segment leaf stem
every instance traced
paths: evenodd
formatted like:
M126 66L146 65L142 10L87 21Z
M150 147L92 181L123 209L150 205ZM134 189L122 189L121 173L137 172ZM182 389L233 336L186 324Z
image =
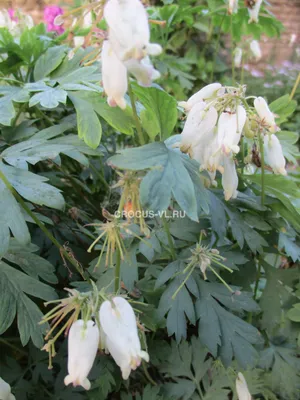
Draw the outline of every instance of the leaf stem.
M165 215L163 215L162 218L163 225L165 230L167 234L168 241L173 261L174 260L176 259L176 255L174 246L172 238L170 231L169 226L166 219Z
M264 150L264 144L262 138L262 134L260 133L259 132L258 137L260 150L261 158L261 184L262 188L261 199L261 204L264 205L265 201L265 169Z
M201 388L199 382L195 381L197 380L195 378L194 382L197 388L197 390L199 394L201 400L205 399L204 398L204 396Z
M134 119L139 140L140 145L144 145L145 143L144 134L143 136L142 128L137 112L135 101L134 94L132 90L131 83L129 79L128 80L128 91L131 103L133 114Z
M61 254L63 254L66 259L74 266L77 271L82 277L84 280L88 280L86 274L76 261L71 257L70 257L68 252L64 249L53 235L48 230L45 226L36 216L30 209L26 204L22 198L16 191L7 179L3 172L0 169L0 177L6 186L10 191L19 203L24 210L34 221L44 233L50 240L59 250Z
M234 86L235 82L235 71L234 54L234 48L233 31L233 16L231 13L230 20L231 38L231 53L232 71L232 83Z
M254 293L253 297L255 301L257 297L257 294L259 282L261 275L261 270L262 266L260 261L258 264L258 266L256 280L254 289Z
M217 45L215 51L214 57L213 60L211 74L211 82L213 81L214 77L214 72L215 68L216 60L220 45L220 40L222 31L221 31L223 23L225 19L226 15L226 13L225 13L222 20L220 25L218 34L217 39Z
M295 82L294 86L290 95L290 101L292 100L300 83L300 72L299 72L298 76Z

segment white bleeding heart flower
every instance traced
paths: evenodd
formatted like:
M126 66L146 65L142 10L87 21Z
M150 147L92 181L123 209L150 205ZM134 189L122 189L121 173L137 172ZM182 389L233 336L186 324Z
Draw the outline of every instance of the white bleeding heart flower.
M255 0L255 3L253 7L248 7L249 17L250 17L248 22L250 23L255 22L253 23L257 23L259 19L259 14L260 10L263 0Z
M129 73L131 73L137 80L139 85L144 86L146 87L151 85L153 81L160 78L160 73L154 67L151 62L149 57L147 55L145 58L141 60L131 59L124 62L124 64L126 67Z
M218 114L215 108L213 106L207 110L205 108L207 103L203 102L197 102L193 107L189 113L182 133L180 138L182 138L180 147L183 152L189 152L192 157L193 147L197 146L201 144L204 148L206 144L210 139L210 133L215 126L218 118Z
M141 363L142 359L149 361L149 356L147 352L141 350L141 346L138 334L136 317L133 310L128 301L121 297L115 297L110 301L105 301L100 308L99 315L101 326L105 335L105 346L110 353L121 370L123 379L127 380L132 370L135 370Z
M150 31L147 13L142 3L138 0L108 0L104 8L104 16L109 28L109 39L112 47L117 56L120 60L125 61L131 58L141 60L147 55L158 55L161 53L162 49L160 45L150 43Z
M179 102L178 105L184 108L186 112L188 112L192 109L195 104L200 103L216 96L218 92L222 87L223 86L219 83L213 83L206 86L190 97L187 102Z
M248 388L247 383L242 373L240 372L239 371L236 381L236 389L238 397L238 400L252 400L251 395Z
M236 68L240 68L241 66L242 61L243 53L242 49L238 47L238 48L235 49L234 56L234 64Z
M223 162L222 162L224 170L222 176L222 184L224 191L224 196L226 201L227 201L232 198L236 198L237 197L238 177L234 160L230 157L226 156L223 156Z
M236 113L226 112L221 113L218 123L218 138L219 146L224 154L229 155L231 151L236 154L240 150L238 145L241 137L242 131L244 127L247 117L246 112L243 106L239 105L237 108Z
M111 46L109 41L104 41L102 49L101 57L102 63L102 78L103 86L104 90L108 97L108 104L112 107L118 106L122 109L126 109L126 102L124 97L127 91L128 86L127 75L127 70L123 63L119 59L116 55Z
M260 45L258 41L256 40L252 40L250 44L250 49L252 53L255 58L256 61L258 61L262 58L262 54Z
M85 389L89 391L91 384L87 377L93 365L97 353L99 342L99 330L96 324L90 320L85 323L83 320L78 320L73 323L70 329L68 337L68 374L64 380L65 386L73 382L73 386L81 386Z
M238 10L238 0L229 0L228 3L228 14L236 14Z
M272 133L278 132L279 128L275 122L275 117L274 115L269 108L267 103L265 99L261 97L259 97L254 100L254 105L255 109L257 112L262 124Z
M15 396L11 393L11 389L10 385L6 382L0 377L0 399L3 400L15 400Z
M199 162L201 170L207 170L209 173L212 180L214 180L215 176L216 170L223 172L223 168L220 163L221 157L221 152L218 143L218 138L214 128L207 137L208 140L204 143L199 144L193 148L193 158Z
M286 164L286 161L284 156L283 153L282 147L279 140L275 134L274 134L269 135L271 136L267 135L264 138L264 150L267 163L272 169L273 170L275 174L287 175L287 172L285 168Z

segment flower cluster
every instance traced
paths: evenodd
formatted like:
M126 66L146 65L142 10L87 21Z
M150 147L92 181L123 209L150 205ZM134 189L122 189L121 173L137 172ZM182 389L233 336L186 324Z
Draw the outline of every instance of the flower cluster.
M127 91L128 86L127 73L132 74L137 80L140 85L147 86L151 85L152 81L159 78L160 75L158 71L154 69L149 57L151 55L155 56L160 54L162 50L161 45L150 43L150 31L147 13L142 3L138 0L109 0L104 7L104 16L108 26L108 40L104 41L102 51L102 78L104 90L108 97L108 104L113 107L118 106L122 109L126 109L126 102L124 97Z
M15 396L11 393L11 389L10 385L6 382L0 377L0 399L3 400L15 400Z
M91 386L88 376L94 363L99 348L106 351L106 353L111 355L121 370L123 379L127 380L131 372L136 369L141 363L142 359L149 362L149 356L147 352L142 350L138 332L138 327L136 317L132 307L127 300L119 296L113 297L110 301L100 292L94 287L93 292L80 293L75 290L68 290L72 294L69 298L60 300L58 305L44 317L42 323L52 319L54 325L45 338L49 340L44 349L49 352L51 368L51 356L55 355L53 348L55 341L63 331L68 332L68 375L64 378L65 385L81 386L88 391ZM71 316L61 330L52 338L50 338L54 329L69 312L73 311ZM82 319L77 319L81 311Z
M195 94L186 102L179 102L187 114L187 118L181 136L180 148L182 152L187 153L200 164L201 170L207 170L214 184L217 170L222 174L222 184L224 191L225 199L228 200L237 196L238 179L235 158L240 151L240 142L243 130L249 127L249 122L253 120L255 131L252 136L264 135L264 142L266 161L276 174L286 174L285 161L280 143L275 134L279 129L276 124L274 115L270 110L266 101L261 96L255 99L253 108L249 107L245 99L245 87L224 87L218 83L213 83L203 88ZM244 103L247 107L247 113L245 108Z
M10 9L8 10L0 10L0 28L2 28L6 27L13 36L17 37L21 35L22 31L26 28L31 29L34 25L33 19L30 15L24 14L19 10Z
M245 2L247 4L249 16L250 17L248 23L253 23L251 22L257 23L259 19L259 14L260 10L263 0L249 0ZM236 14L238 11L238 0L228 0L228 6L227 11L228 9L228 14Z
M46 23L47 27L47 31L54 31L58 33L60 35L65 32L63 26L55 24L55 20L58 16L63 15L63 10L61 7L53 5L54 6L46 6L44 10L44 20Z

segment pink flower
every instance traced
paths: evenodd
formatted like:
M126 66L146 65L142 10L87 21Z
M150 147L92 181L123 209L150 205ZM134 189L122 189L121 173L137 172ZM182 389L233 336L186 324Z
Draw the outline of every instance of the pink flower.
M15 16L15 10L11 8L9 8L8 11L9 16L12 21L18 22L18 18L16 17Z
M47 25L47 31L54 31L58 33L59 35L63 33L64 32L64 28L62 26L58 26L54 24L54 21L56 17L63 14L63 9L57 6L46 6L44 10L44 19Z

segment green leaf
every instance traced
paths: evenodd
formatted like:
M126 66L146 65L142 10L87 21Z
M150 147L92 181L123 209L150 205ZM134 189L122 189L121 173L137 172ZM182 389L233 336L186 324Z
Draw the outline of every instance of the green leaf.
M186 338L187 327L186 320L186 315L192 324L196 323L194 305L190 294L188 290L194 282L192 277L190 277L184 286L183 286L174 299L172 297L184 280L187 275L181 273L172 280L163 294L160 300L158 310L161 317L167 314L167 327L169 336L174 334L178 343L182 338ZM158 278L158 282L155 287L158 287L177 274L183 271L186 265L181 261L175 261L162 271L161 275Z
M21 244L25 245L30 242L30 234L25 221L24 217L22 213L19 205L10 191L4 184L1 180L0 183L0 256L4 255L8 249L9 245L10 231L11 231L16 240Z
M300 259L300 246L298 246L295 242L295 238L290 237L284 233L280 232L279 237L279 241L278 246L281 250L283 247L285 251L288 256L291 257L294 262L295 262Z
M6 331L12 323L17 312L18 318L18 328L22 345L25 346L31 337L35 346L40 348L43 344L43 333L45 333L47 326L38 324L43 315L35 303L26 296L26 294L45 300L52 300L56 298L55 291L50 287L38 281L15 269L4 262L0 260L0 299L1 303L0 316L0 334Z
M266 285L263 291L260 301L260 305L263 311L261 323L263 328L267 330L269 334L273 334L278 326L282 323L282 318L284 310L287 310L290 306L289 302L293 299L290 288L293 287L293 282L297 280L298 276L298 271L295 269L276 269L264 261L261 261L265 272L266 281Z
M200 318L199 325L199 337L203 345L207 347L215 358L218 354L225 366L229 365L233 356L241 366L245 369L250 366L253 366L256 360L257 354L252 344L257 344L262 342L261 336L257 329L236 316L227 311L220 304L225 299L217 292L211 293L211 284L203 281L199 281L199 288L200 296L195 305L197 317ZM257 311L257 306L247 302L244 304L240 304L238 307L244 308L246 304L248 310ZM232 302L233 304L240 295L232 294ZM224 303L228 307L230 303L228 301Z
M32 249L27 246L20 246L15 244L13 240L10 241L10 247L6 253L3 257L7 262L13 263L17 265L25 272L30 276L37 280L40 278L47 282L54 284L58 282L58 280L55 274L55 269L51 263L45 259L33 253L33 251L38 251L35 247Z
M141 183L140 190L140 196L143 206L155 212L161 212L166 210L170 203L172 194L179 205L187 214L190 219L198 221L198 212L194 185L179 153L166 147L164 143L153 143L134 149L128 149L121 151L121 154L112 157L108 161L110 165L120 168L137 170L154 167L144 178Z
M297 143L299 139L299 135L297 132L281 131L276 133L276 135L280 141L281 145L282 145L283 153L285 157L289 161L296 165L297 163L297 159L300 157L298 148Z
M271 111L280 117L275 120L279 124L285 121L289 116L293 114L297 106L297 102L295 100L291 100L289 95L285 95L281 97L272 102L269 106Z
M34 94L31 98L29 102L29 106L32 107L39 103L40 103L42 107L46 108L51 109L58 107L59 103L67 104L66 103L67 95L66 91L59 88L55 88L47 87L47 89L41 92Z
M48 180L48 179L30 172L19 169L5 165L0 162L0 168L8 180L18 193L23 197L28 200L40 205L45 205L52 208L58 209L62 209L64 206L64 200L59 190L52 186L44 182Z
M300 215L295 208L293 204L295 200L300 198L299 190L297 184L287 177L276 175L266 174L264 180L264 184L266 193L277 199L281 201L292 217L289 220L295 227L297 230L300 226ZM261 176L258 174L254 175L248 175L247 179L261 187ZM275 206L271 205L272 209ZM287 215L283 215L284 218ZM280 209L277 210L280 212Z
M287 315L290 320L296 322L300 322L300 303L297 303L293 305L293 308L288 311Z
M102 133L102 127L98 117L96 113L89 102L77 96L77 92L72 92L72 94L69 93L68 95L72 102L76 110L77 115L78 133L79 137L83 139L87 145L93 148L97 148L100 144Z
M9 86L2 86L0 89L0 95L3 95L0 98L0 107L1 111L0 116L0 124L7 126L10 126L14 117L16 116L16 112L14 107L13 102L22 103L26 103L29 99L29 94L27 90L19 87Z
M145 108L145 109L140 112L140 116L143 127L146 131L151 139L152 141L158 134L160 139L161 140L166 140L172 133L177 121L177 104L175 99L161 89L154 87L147 88L139 86L135 84L133 87L134 92Z
M66 55L66 46L57 46L48 48L46 52L38 59L35 65L34 72L34 77L35 81L39 81L46 77L60 65Z

